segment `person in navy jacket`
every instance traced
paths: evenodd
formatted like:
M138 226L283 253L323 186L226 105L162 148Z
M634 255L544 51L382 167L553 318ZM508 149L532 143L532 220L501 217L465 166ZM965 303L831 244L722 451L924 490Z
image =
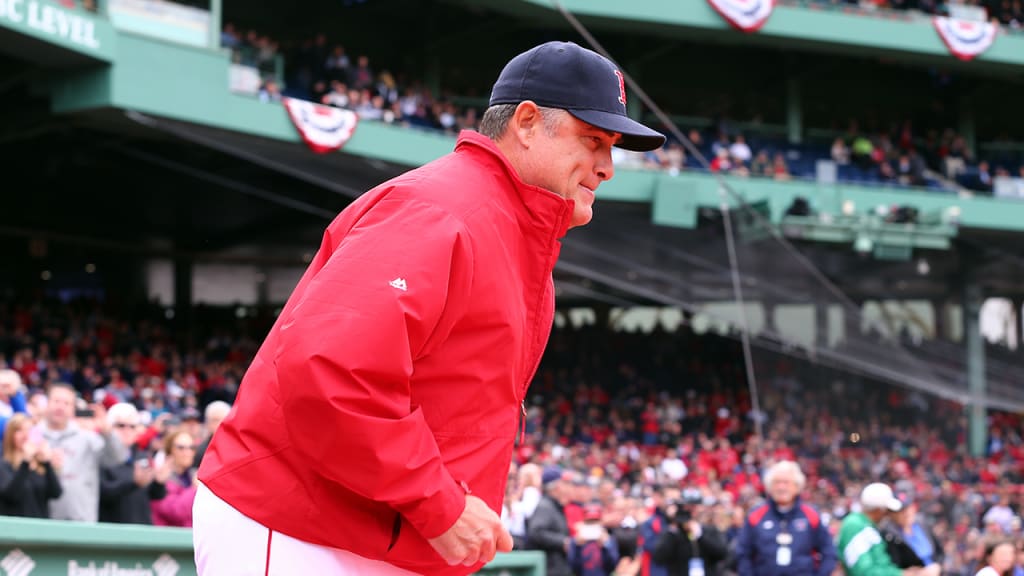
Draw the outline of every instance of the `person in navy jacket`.
M739 576L830 576L836 565L835 547L826 525L813 507L801 501L800 494L807 480L798 465L791 461L780 461L766 470L764 483L769 500L750 512L740 532L737 548Z

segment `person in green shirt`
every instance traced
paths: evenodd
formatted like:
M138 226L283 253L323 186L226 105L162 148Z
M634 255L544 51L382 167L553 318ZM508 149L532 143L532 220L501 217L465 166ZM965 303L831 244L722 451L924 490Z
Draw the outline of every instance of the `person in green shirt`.
M899 511L902 507L902 502L895 497L890 487L883 483L873 483L865 487L860 496L861 512L854 512L843 518L838 539L838 548L839 558L848 576L939 576L940 570L936 564L923 568L918 567L901 570L892 561L888 554L885 542L877 528L879 522L889 513Z

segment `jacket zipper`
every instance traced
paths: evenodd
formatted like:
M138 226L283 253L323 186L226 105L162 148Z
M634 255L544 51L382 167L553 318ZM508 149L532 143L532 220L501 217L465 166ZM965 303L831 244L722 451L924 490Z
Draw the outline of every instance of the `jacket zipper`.
M514 446L520 446L525 436L527 413L525 406L525 400L520 402L521 408L521 412L519 418L520 424L515 441Z

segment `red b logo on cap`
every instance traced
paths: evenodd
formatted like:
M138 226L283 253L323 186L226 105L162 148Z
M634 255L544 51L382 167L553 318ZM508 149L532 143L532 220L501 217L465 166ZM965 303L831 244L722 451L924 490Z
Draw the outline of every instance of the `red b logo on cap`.
M614 70L614 74L615 74L618 80L619 88L619 97L618 101L624 106L626 105L626 94L623 74L618 70Z

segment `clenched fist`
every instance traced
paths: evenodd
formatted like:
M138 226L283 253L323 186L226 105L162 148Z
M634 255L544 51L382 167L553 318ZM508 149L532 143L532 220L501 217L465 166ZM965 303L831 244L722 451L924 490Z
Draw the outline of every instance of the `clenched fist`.
M449 565L460 565L471 566L481 562L486 563L492 560L497 552L507 552L512 550L513 544L512 537L502 525L499 516L486 505L482 500L475 496L467 495L465 508L454 525L441 535L428 541Z

